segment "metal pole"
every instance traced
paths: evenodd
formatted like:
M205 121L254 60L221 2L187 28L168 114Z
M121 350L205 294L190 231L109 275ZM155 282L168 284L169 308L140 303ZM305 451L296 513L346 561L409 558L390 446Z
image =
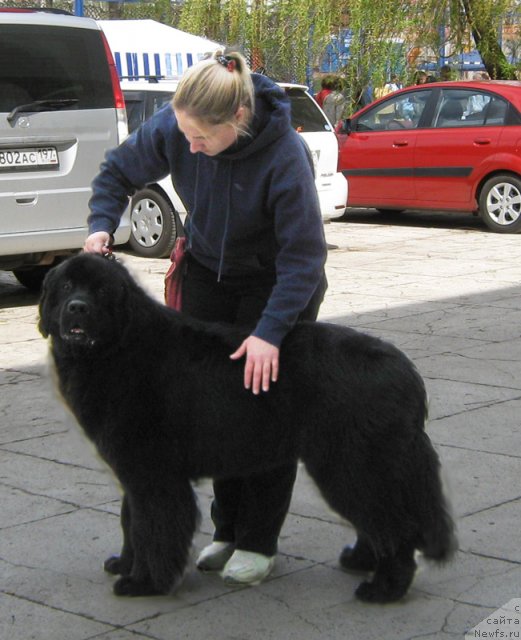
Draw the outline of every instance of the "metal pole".
M83 15L84 17L84 1L82 0L74 0L74 15L82 17Z

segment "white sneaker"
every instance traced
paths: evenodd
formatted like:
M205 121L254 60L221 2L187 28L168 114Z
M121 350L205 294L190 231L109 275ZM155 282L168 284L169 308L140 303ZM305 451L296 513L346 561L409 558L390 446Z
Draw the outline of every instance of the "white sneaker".
M223 571L222 576L225 583L231 585L239 585L248 584L253 585L258 584L270 574L273 568L275 561L275 556L270 557L260 554L252 552L240 550L236 550L226 564Z
M197 568L202 571L220 571L224 568L234 551L234 545L231 543L216 541L205 547L198 556L196 563Z

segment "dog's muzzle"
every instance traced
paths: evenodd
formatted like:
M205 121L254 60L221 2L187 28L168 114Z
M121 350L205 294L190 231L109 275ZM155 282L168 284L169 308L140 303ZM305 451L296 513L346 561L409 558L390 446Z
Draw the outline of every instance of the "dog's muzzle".
M79 298L74 298L67 301L62 309L61 326L61 337L66 341L93 346L96 341L91 335L90 337L88 328L92 321L90 308L87 302Z

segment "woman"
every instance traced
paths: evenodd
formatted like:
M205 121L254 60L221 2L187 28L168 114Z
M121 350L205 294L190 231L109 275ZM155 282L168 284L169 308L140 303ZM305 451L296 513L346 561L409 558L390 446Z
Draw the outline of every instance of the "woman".
M107 253L110 237L128 203L128 196L145 185L171 174L175 187L190 213L186 223L188 254L186 273L183 282L183 312L203 320L228 322L246 327L252 332L231 358L245 358L244 386L255 394L267 391L279 374L279 347L284 337L299 319L315 319L325 291L324 267L326 248L309 151L300 137L291 127L289 102L283 90L267 78L250 72L240 53L218 54L190 68L181 79L172 104L159 111L119 147L109 152L94 183L85 252ZM213 543L203 549L196 563L201 570L223 570L223 579L230 584L256 583L269 575L274 563L278 536L288 509L297 466L293 464L251 478L215 479L212 516L216 529Z

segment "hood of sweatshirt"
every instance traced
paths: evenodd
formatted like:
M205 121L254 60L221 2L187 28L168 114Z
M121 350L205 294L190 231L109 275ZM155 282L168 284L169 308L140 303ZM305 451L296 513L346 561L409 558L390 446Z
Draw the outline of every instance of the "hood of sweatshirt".
M268 78L257 74L252 74L255 96L254 115L247 134L239 138L237 143L220 153L217 157L228 160L240 160L256 153L261 149L272 143L287 131L291 124L290 102L284 90Z

